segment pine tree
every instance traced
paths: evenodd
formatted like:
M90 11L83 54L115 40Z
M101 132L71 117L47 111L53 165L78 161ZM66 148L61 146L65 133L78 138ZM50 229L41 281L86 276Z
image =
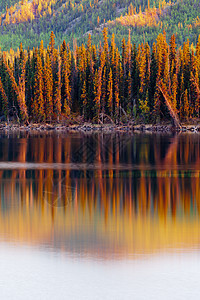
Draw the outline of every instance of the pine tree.
M61 61L60 57L57 56L56 61L57 67L54 69L56 69L56 73L54 77L53 88L53 102L54 112L57 118L57 122L58 121L60 120L61 112Z
M172 103L174 111L177 111L177 92L178 84L177 75L175 74L173 75L172 86Z
M22 122L27 123L28 123L28 115L26 102L26 98L25 91L26 91L25 87L25 83L26 67L26 61L24 57L24 60L22 68L21 75L19 81L19 92L17 96L19 108L20 108L20 118Z
M67 49L65 45L64 44L62 51L62 57L61 55L62 63L61 71L62 73L61 77L62 79L62 88L61 86L62 92L62 96L63 110L64 114L69 115L72 106L71 101L71 95L70 76L70 64L69 53L67 53Z
M83 109L83 115L86 120L87 118L87 96L86 85L86 81L84 81L82 90L81 97Z
M50 50L50 54L52 66L53 67L55 63L55 36L53 32L54 31L51 31L50 38L49 48Z
M176 53L176 38L174 34L171 36L170 43L170 51L169 56L170 62L170 66L171 80L172 78L174 73L176 73L176 56L177 58Z
M120 101L119 92L120 74L120 55L118 49L116 49L115 52L114 66L113 70L114 76L114 106L115 120L118 121L119 119L119 107Z
M168 93L170 93L170 87L169 66L169 55L168 46L166 42L166 38L165 33L163 34L159 34L157 40L156 58L157 60L157 73L156 84L154 100L154 117L156 121L160 121L161 109L164 109L165 105L163 105L164 101L163 102L163 97L160 92L160 88L159 88L161 84L167 92Z
M109 53L108 38L108 32L106 27L104 27L103 32L103 38L104 42L103 49L105 53L106 61L106 65L108 66Z
M196 58L197 64L198 76L200 76L200 36L199 34L198 41L196 47Z
M141 97L143 94L145 98L144 92L145 86L145 80L146 66L145 49L143 44L140 46L139 44L138 51L137 60L139 73L140 83L140 87L139 91Z
M189 108L188 93L188 92L186 88L184 95L184 115L187 120L189 117L189 113L190 109Z
M111 117L113 117L113 84L112 71L110 67L110 69L108 81L108 110Z
M45 106L46 120L51 122L51 121L53 117L53 101L52 97L53 93L53 80L51 64L49 52L47 52L46 56L46 60L44 66L44 100Z
M149 106L151 111L153 110L154 104L154 97L156 89L157 73L157 68L156 51L156 47L155 42L153 45L151 57L150 68L150 75L149 92L148 90L149 96Z
M115 62L115 49L116 51L115 47L116 49L115 40L115 36L113 32L111 41L110 54L110 58L111 66L114 66Z
M106 110L106 109L105 105L106 107L107 93L107 84L106 77L107 71L106 67L104 67L103 72L102 83L101 98L101 110L102 114L104 114Z
M25 90L26 96L26 100L28 112L29 116L31 113L31 103L33 96L33 85L34 69L33 71L32 66L30 50L28 48L28 58L26 64L26 72L25 76L26 76L25 80L26 86L25 85L26 91ZM32 59L33 61L33 58Z
M2 110L6 119L8 119L9 115L9 108L8 99L3 86L1 76L0 79L0 93L2 100Z
M34 95L34 99L32 105L32 111L33 119L40 122L45 121L46 117L44 106L44 101L43 92L44 86L43 77L43 73L42 60L37 50L36 52L36 65L35 76Z
M129 70L128 77L128 108L131 113L132 98L132 80L130 71Z
M102 82L101 78L102 76L102 72L100 68L98 72L96 69L94 80L94 97L95 95L94 102L94 109L96 120L99 121L100 109L101 92L101 88Z

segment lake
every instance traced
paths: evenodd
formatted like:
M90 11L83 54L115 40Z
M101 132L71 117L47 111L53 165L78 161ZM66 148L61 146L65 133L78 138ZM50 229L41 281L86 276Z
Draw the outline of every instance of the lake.
M200 295L199 279L200 273L200 134L132 134L124 133L56 134L0 133L0 289L1 299L183 299L199 299Z

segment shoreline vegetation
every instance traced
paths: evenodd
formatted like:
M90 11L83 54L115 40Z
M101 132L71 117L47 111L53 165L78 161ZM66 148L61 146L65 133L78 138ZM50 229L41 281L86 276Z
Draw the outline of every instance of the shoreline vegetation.
M19 124L28 130L31 126L35 129L45 127L52 131L52 124L64 124L55 127L71 128L75 122L79 125L74 125L73 130L89 130L109 128L116 130L123 127L127 130L154 131L188 131L182 124L196 123L195 127L190 127L189 131L199 131L200 109L200 36L196 46L187 41L181 47L177 49L175 34L171 37L169 45L166 41L166 33L159 34L151 50L147 43L138 46L132 45L130 34L127 42L123 38L121 49L116 48L114 34L109 42L106 28L103 28L103 43L98 46L92 45L90 34L87 44L80 47L74 46L73 51L64 41L59 49L55 49L55 33L51 32L49 47L45 49L42 41L39 49L23 50L22 43L18 52L3 52L0 56L0 122L7 121L7 128L14 128L18 125L9 126L9 124ZM87 123L92 125L82 125Z

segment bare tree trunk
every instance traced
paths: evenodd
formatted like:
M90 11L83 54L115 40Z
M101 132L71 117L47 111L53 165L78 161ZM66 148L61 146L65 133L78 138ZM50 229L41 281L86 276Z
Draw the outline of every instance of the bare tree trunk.
M178 127L179 129L183 129L182 128L179 118L177 114L174 110L171 104L170 98L165 88L165 87L162 82L160 82L159 87L160 90L163 95L164 98L170 114L176 127Z

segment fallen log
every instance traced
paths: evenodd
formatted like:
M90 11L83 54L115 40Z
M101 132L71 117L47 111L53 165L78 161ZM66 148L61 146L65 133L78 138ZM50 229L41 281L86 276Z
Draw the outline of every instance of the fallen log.
M100 113L99 116L101 119L102 117L102 122L100 123L103 123L103 119L106 118L113 124L114 124L114 123L111 117L104 113Z

